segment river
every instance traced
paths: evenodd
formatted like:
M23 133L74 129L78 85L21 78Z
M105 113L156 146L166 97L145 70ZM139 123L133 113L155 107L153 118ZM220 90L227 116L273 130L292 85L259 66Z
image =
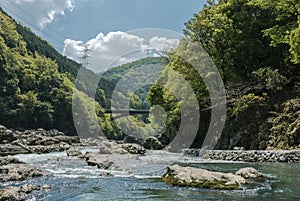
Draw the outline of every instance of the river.
M94 201L99 200L146 200L150 201L169 200L176 200L180 201L191 200L251 200L255 201L276 200L284 200L293 201L300 200L300 164L276 163L253 163L249 164L245 163L227 162L207 160L163 151L148 151L146 155L137 160L130 159L122 161L122 170L112 170L111 173L115 176L108 178L100 177L101 170L95 167L87 166L85 161L77 158L67 157L65 152L61 153L17 155L15 156L25 162L31 164L48 172L48 176L41 178L31 179L25 182L20 182L16 185L21 185L25 183L30 183L36 185L46 184L51 186L51 190L37 192L31 200L75 201L88 200ZM228 190L214 190L177 187L170 186L160 181L160 177L165 171L166 166L175 162L184 165L205 168L216 171L233 172L242 167L252 166L261 172L268 178L267 181L239 190L230 191ZM10 185L11 183L2 184L2 186ZM82 150L85 151L96 151L94 150Z

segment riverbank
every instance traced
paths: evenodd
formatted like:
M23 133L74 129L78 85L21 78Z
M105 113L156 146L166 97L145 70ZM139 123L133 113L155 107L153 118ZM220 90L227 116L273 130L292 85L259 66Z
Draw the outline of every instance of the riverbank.
M232 161L255 162L267 162L296 163L300 163L300 150L213 150L191 149L186 149L188 150L184 150L184 154L190 156L200 157L204 159L219 160Z

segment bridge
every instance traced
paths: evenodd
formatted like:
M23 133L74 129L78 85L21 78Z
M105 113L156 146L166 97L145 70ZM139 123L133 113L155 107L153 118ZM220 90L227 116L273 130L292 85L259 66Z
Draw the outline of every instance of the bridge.
M132 110L124 109L106 109L105 112L107 114L119 114L119 115L114 117L114 119L116 119L130 115L139 114L150 114L150 110L149 109L139 110L134 110L130 109Z

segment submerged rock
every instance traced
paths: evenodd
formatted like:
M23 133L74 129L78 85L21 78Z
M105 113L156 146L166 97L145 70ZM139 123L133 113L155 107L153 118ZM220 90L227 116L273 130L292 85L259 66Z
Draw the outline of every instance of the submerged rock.
M113 177L113 175L111 173L107 172L102 172L98 175L101 177L107 177L105 178L109 177Z
M167 173L162 176L162 180L170 185L174 185L190 187L204 188L215 189L241 189L242 185L247 183L243 177L230 173L214 172L203 169L190 167L184 167L177 165L172 165L167 168Z
M135 161L139 160L139 155L129 154L104 154L90 153L86 153L83 158L84 158L89 166L97 166L97 168L105 170L118 170L122 171L126 169L129 161Z

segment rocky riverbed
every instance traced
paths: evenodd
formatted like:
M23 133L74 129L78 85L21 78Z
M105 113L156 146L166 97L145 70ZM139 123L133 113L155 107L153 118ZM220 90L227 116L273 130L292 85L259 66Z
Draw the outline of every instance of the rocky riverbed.
M56 130L55 129L47 131L43 129L27 130L23 131L19 131L8 129L4 126L0 125L0 156L3 156L19 154L40 153L48 153L58 151L63 151L68 149L72 146L76 146L81 145L79 137L74 136L68 136L63 133Z
M186 149L188 150L184 150L184 154L187 155L199 157L206 159L217 160L235 161L252 162L279 162L296 163L300 163L300 150L210 150L190 149Z
M11 157L0 157L0 182L17 182L29 179L39 177L46 176L47 173L44 171L36 168L30 165L26 164L15 158ZM0 189L0 200L26 200L30 199L31 195L32 192L35 191L48 189L51 187L47 185L41 186L36 186L28 184L26 184L22 186L10 186L3 188L5 189Z
M92 139L80 139L75 136L68 136L56 130L48 130L40 129L20 131L12 130L0 125L0 157L0 181L3 185L0 190L0 200L23 200L32 197L33 193L46 190L51 189L51 185L47 183L40 185L31 185L28 181L34 178L45 177L50 173L45 168L35 167L25 163L20 159L32 154L41 154L57 152L58 153L63 153L71 160L80 160L89 167L99 170L96 176L98 178L114 177L119 174L130 175L134 175L145 174L145 170L155 173L152 174L163 176L162 171L166 172L161 179L167 183L173 185L220 189L241 189L242 185L247 184L247 178L252 177L258 174L256 170L250 169L241 169L234 174L218 172L213 172L200 168L182 167L178 165L172 166L167 166L176 163L180 164L185 162L185 159L181 157L179 153L178 157L168 156L171 152L162 151L163 155L153 155L147 156L148 149L161 149L162 145L157 138L153 137L142 142L132 138L128 137L123 141L110 141L104 138ZM195 156L202 160L221 160L245 162L273 162L300 163L300 150L279 151L256 151L234 150L227 151L221 150L207 150L187 149L182 156ZM81 151L86 149L91 148L95 151ZM51 160L59 162L60 159L52 158ZM21 186L19 181L24 181ZM13 155L19 155L15 159ZM163 158L169 159L165 162ZM64 159L67 163L69 159ZM212 181L207 183L208 179ZM188 172L192 174L185 174ZM203 176L209 176L209 178Z

